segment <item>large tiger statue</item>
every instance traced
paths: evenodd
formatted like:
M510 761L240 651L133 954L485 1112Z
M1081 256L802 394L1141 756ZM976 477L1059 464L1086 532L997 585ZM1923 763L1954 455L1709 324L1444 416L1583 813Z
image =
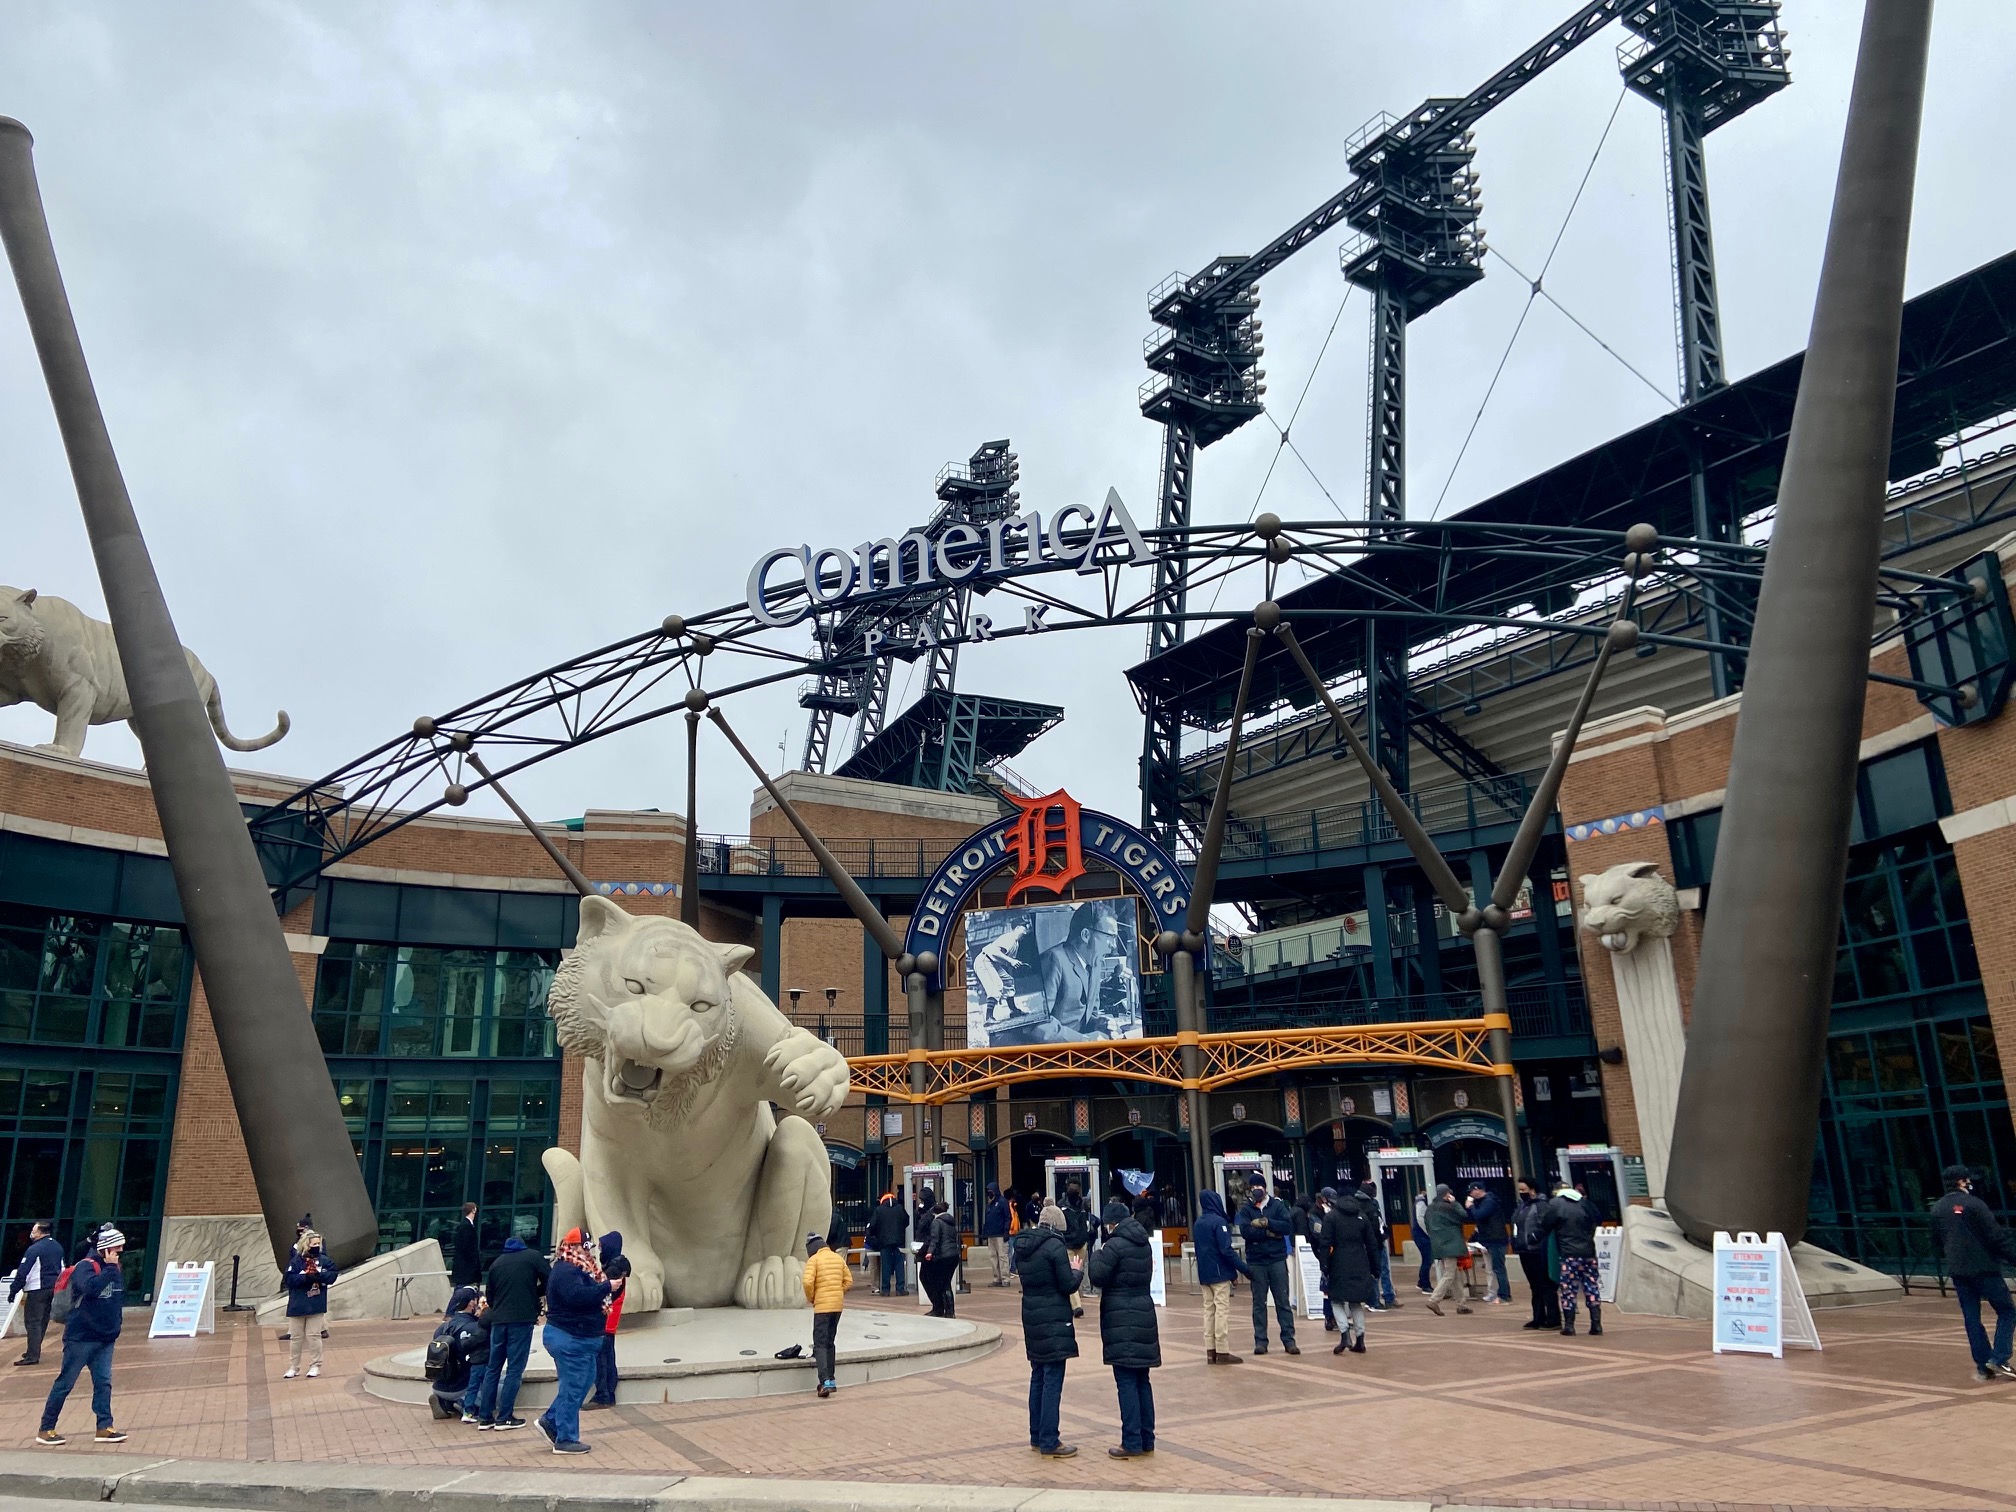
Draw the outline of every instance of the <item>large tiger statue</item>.
M801 1307L806 1234L827 1232L831 1217L829 1156L812 1120L841 1106L850 1085L847 1061L836 1049L792 1023L740 969L753 953L747 946L710 943L686 924L658 916L633 917L604 897L587 896L582 901L577 946L556 972L547 1003L560 1043L584 1056L581 1156L553 1147L541 1159L555 1186L558 1232L582 1225L596 1233L619 1232L632 1267L624 1315L673 1306ZM780 1119L771 1104L792 1110Z
M133 708L111 625L89 616L65 600L0 585L0 707L29 702L56 716L54 740L36 748L75 758L81 754L89 726L131 720ZM214 734L226 748L246 753L272 746L287 734L291 723L285 711L279 712L274 730L262 737L246 741L233 735L226 722L218 684L193 651L183 650Z

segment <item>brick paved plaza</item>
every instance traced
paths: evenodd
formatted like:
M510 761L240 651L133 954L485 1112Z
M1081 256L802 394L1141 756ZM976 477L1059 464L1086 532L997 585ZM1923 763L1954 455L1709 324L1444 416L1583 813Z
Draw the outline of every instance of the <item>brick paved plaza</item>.
M845 1391L828 1403L810 1397L619 1408L583 1418L595 1454L577 1463L556 1460L532 1430L499 1438L364 1396L358 1378L364 1360L421 1341L430 1322L335 1324L324 1378L283 1382L283 1345L239 1317L211 1339L148 1342L137 1312L119 1349L116 1408L129 1456L367 1462L390 1465L770 1475L829 1480L1313 1495L1543 1506L2016 1509L2008 1449L2016 1439L2016 1386L1974 1385L1953 1304L1934 1298L1820 1316L1825 1354L1718 1359L1708 1353L1704 1326L1610 1315L1603 1339L1523 1333L1521 1305L1436 1320L1417 1303L1375 1319L1369 1355L1333 1358L1319 1324L1300 1339L1308 1352L1214 1368L1203 1363L1196 1297L1177 1291L1164 1321L1165 1368L1156 1373L1160 1450L1152 1459L1116 1463L1103 1452L1118 1436L1111 1376L1097 1365L1096 1316L1089 1311L1064 1396L1065 1437L1082 1449L1074 1461L1044 1461L1026 1448L1025 1379L1014 1293L980 1289L961 1308L1008 1330L1002 1351L971 1366ZM0 1401L24 1451L52 1365L0 1377ZM87 1383L65 1410L73 1444L50 1458L91 1456Z

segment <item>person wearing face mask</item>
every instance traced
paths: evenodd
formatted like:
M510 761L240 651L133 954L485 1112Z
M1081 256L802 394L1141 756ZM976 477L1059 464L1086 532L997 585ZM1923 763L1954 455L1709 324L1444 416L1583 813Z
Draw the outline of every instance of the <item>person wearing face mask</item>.
M2016 1260L2016 1238L2003 1228L1974 1190L1970 1168L1954 1164L1942 1172L1947 1190L1930 1205L1931 1223L1962 1314L1977 1381L2016 1379L2016 1368L2011 1365L2012 1342L2016 1342L2016 1309L2002 1274L2002 1264ZM1996 1316L1996 1326L1992 1343L1980 1320L1980 1307L1985 1301Z

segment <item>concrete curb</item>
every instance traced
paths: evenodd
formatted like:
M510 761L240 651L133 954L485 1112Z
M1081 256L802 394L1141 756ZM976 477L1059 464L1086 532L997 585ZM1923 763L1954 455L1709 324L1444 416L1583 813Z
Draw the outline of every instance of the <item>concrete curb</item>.
M859 1483L703 1477L375 1466L355 1464L166 1460L108 1454L80 1446L67 1450L0 1451L0 1497L147 1507L254 1509L263 1512L652 1512L674 1509L713 1512L1166 1512L1279 1512L1280 1498L973 1486ZM1317 1512L1432 1512L1430 1502L1295 1498L1296 1505Z

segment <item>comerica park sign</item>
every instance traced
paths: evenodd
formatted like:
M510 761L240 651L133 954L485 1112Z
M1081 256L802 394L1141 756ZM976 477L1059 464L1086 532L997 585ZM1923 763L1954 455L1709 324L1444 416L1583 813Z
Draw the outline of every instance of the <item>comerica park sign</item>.
M1144 565L1152 559L1149 547L1116 490L1109 489L1099 510L1067 504L1046 521L1038 510L977 525L954 521L930 536L922 529L863 542L852 548L799 546L774 549L759 558L748 577L746 603L752 615L761 623L779 628L873 595L940 585L955 586L1035 568L1074 569L1087 574L1114 565Z

